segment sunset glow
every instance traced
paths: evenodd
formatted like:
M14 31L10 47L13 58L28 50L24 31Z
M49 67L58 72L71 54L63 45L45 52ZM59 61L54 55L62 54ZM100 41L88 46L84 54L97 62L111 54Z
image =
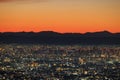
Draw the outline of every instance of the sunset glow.
M93 32L107 30L114 33L115 32L120 32L120 0L0 0L0 32L14 32L25 31L27 32L32 31L37 32L41 31L45 31L49 30L59 32L80 32L78 33Z

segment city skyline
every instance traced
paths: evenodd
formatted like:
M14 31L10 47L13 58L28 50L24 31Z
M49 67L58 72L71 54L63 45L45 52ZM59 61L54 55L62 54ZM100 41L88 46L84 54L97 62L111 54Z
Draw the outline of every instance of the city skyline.
M120 1L118 0L28 0L0 0L0 32L19 32L23 31L27 32L34 31L32 32L47 31L53 31L63 33L69 32L80 33L93 32L102 31L106 30L111 32L114 33L120 32L120 27L119 29L120 23L119 24L120 18L120 4L119 6Z

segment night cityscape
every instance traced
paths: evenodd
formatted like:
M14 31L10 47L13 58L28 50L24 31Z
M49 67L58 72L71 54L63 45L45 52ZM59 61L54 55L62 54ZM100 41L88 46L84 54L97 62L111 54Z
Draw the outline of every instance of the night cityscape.
M0 0L0 80L120 80L120 0Z
M49 45L31 44L0 44L0 80L120 80L120 46L118 45Z

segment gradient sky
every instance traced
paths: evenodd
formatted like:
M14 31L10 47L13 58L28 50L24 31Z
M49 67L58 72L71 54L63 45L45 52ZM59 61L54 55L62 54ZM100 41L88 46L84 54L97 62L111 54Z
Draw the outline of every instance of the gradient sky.
M25 31L27 32L32 31L36 32L50 30L60 32L80 32L78 33L93 32L107 30L113 32L120 32L120 0L0 0L0 32L14 32Z

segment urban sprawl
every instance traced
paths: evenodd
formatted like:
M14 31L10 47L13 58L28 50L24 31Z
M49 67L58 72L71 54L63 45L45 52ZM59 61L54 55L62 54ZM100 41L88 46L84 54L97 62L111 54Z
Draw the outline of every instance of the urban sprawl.
M0 80L120 80L120 46L118 45L46 45L28 44L0 44Z

